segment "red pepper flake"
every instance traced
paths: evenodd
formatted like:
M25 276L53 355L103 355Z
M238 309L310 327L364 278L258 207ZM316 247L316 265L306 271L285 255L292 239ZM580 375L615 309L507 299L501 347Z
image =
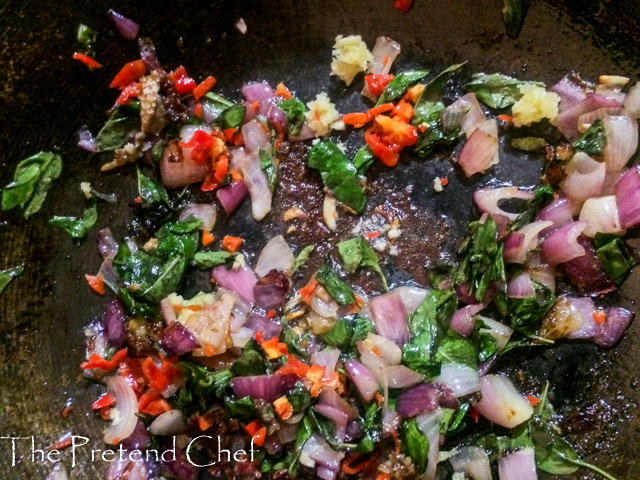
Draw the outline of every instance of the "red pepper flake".
M440 179L441 185L444 186L448 185L449 182L447 177L443 177L441 178Z
M69 435L63 439L59 441L54 442L54 443L46 448L50 451L55 450L61 450L66 449L72 446L73 440L73 435Z
M194 88L193 93L195 100L197 101L216 85L216 80L214 76L210 76Z
M73 405L69 405L63 410L62 415L62 417L66 419L67 418L69 417L70 413L74 410L74 406Z
M251 107L254 111L258 111L258 110L260 107L260 103L259 101L255 101L251 103Z
M373 231L375 232L371 232L365 235L367 239L371 240L381 235L382 234L378 231Z
M223 249L230 253L236 253L243 241L241 238L230 236L226 236L223 238L222 245Z
M604 323L606 319L606 314L604 310L597 310L597 311L593 313L593 317L594 321L600 324Z
M132 62L127 63L120 71L112 81L110 85L111 88L123 88L136 81L146 73L147 67L143 60L137 60Z
M192 78L188 76L186 70L184 66L180 66L174 71L168 75L180 95L186 95L193 92L196 86L196 82Z
M276 314L275 310L269 310L267 313L267 318L273 318L277 315Z
M473 422L478 423L480 418L480 414L479 413L475 408L471 407L469 411L469 412L470 417L475 421Z
M79 60L79 61L92 68L102 68L102 65L92 58L87 55L77 52L76 51L73 55L73 59Z
M202 109L202 105L199 101L195 106L194 111L194 116L198 118L202 118L203 114Z
M118 367L120 363L124 361L127 355L127 348L120 350L114 354L111 360L106 360L96 353L92 354L87 362L82 362L81 367L83 370L99 368L108 371L113 370Z
M527 399L529 402L533 407L537 406L540 402L540 399L537 398L529 395L528 394Z
M507 122L511 122L513 118L512 116L506 115L499 115L498 118L503 121Z
M263 337L263 331L256 331L255 335L255 339L257 343L261 345L264 342Z
M413 0L394 0L394 5L396 9L406 13L410 10L411 6L412 6Z
M93 275L85 274L85 278L90 287L97 293L104 296L105 292L104 282L102 276L98 275Z
M116 401L115 397L111 394L105 393L96 400L92 405L92 410L100 410L106 407L109 407L115 405Z
M203 231L202 238L202 246L206 246L213 242L215 239L214 235L212 235L210 231Z

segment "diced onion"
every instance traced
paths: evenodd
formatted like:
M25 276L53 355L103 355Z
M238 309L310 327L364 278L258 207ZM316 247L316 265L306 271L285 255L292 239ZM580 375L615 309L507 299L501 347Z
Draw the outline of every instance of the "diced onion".
M186 424L183 412L180 410L170 410L163 413L154 420L149 427L149 432L154 435L171 436L183 433L186 427Z
M606 145L604 149L604 156L607 170L615 171L619 171L625 166L637 149L638 145L638 125L636 120L624 115L619 116L607 116L603 118L603 125L606 137Z
M211 204L197 204L189 204L184 207L179 216L179 220L183 220L191 216L203 221L199 228L205 231L211 231L215 226L217 215L217 209L215 205Z
M255 268L255 272L258 277L263 277L272 270L286 272L290 270L295 260L291 249L282 235L277 235L268 242L263 249L260 254Z
M487 454L483 448L475 446L466 446L459 449L457 453L450 458L449 460L455 472L463 473L467 475L473 480L492 480L489 458Z
M262 171L259 155L257 152L251 154L238 159L237 163L243 175L251 199L252 215L255 220L259 221L265 218L267 214L271 211L272 196L272 192L269 186L268 179L263 169Z
M523 264L526 262L529 252L538 247L538 239L540 232L554 225L552 221L535 221L512 233L505 239L503 255L506 263L516 263Z
M533 448L529 447L509 454L500 459L498 466L500 480L537 480L538 478L536 471L535 452Z
M617 234L624 234L625 232L621 225L615 195L605 196L607 197L590 198L584 203L580 213L579 220L588 224L583 231L583 234L590 237L595 237L596 233Z
M506 346L513 332L513 329L501 323L489 318L481 316L475 317L481 321L482 321L486 328L480 328L481 332L488 334L496 339L496 347L500 352Z
M470 177L477 173L483 173L491 166L497 164L499 160L498 156L499 150L497 123L495 119L489 119L477 125L477 127L469 137L462 149L459 156L458 163L463 170L466 176Z
M391 365L397 365L400 363L402 356L402 350L392 341L384 337L369 332L365 340L365 344L375 347L373 349L377 348L380 357Z
M577 152L565 168L566 178L560 183L560 187L569 199L579 202L583 202L588 199L600 195L604 186L606 171L605 164L596 161L584 152Z
M584 222L574 222L565 225L552 233L542 242L541 255L543 260L550 265L555 265L569 261L585 254L585 249L576 241L579 236L588 225Z
M480 402L476 403L474 407L481 415L494 423L507 428L514 428L526 421L533 415L533 408L526 398L523 397L516 389L511 380L504 376L498 375L486 375L480 379L481 385L482 398Z
M424 475L424 480L435 480L438 461L438 457L440 446L440 425L443 414L443 409L439 408L432 412L426 413L416 417L416 421L419 427L427 438L429 444L427 468Z
M621 227L625 229L633 227L640 224L640 166L632 166L618 182L615 187L615 193L616 201Z
M106 383L108 391L115 397L115 406L112 410L112 423L106 431L104 437L105 443L110 444L116 444L130 436L133 432L137 423L138 403L136 395L128 381L123 377L119 375L107 377Z
M511 213L500 208L499 203L504 200L512 199L531 200L534 196L533 192L518 189L518 187L512 186L510 187L486 188L477 189L473 195L474 201L481 212L493 215L501 215L513 221L518 217L519 213Z
M480 377L477 370L466 365L453 363L442 364L440 375L436 377L431 381L443 384L452 389L456 397L462 397L479 391L481 387L480 381Z

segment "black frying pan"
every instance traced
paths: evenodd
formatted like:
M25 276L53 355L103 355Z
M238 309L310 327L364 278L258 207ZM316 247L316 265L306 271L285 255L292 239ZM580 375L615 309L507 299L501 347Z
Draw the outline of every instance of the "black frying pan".
M92 438L88 448L101 448L103 423L93 418L89 405L101 389L77 378L83 355L83 325L103 311L105 301L90 292L81 276L97 271L100 261L95 249L96 227L84 242L76 246L63 232L47 227L45 221L54 214L80 214L79 181L92 181L101 190L119 193L118 207L101 205L98 227L111 226L118 235L124 233L128 204L136 191L131 168L104 176L98 173L101 160L89 157L75 147L77 129L85 123L96 131L115 96L106 87L123 62L137 57L137 45L120 38L104 13L112 7L140 22L142 35L153 37L161 60L169 69L183 63L194 76L216 75L221 91L232 96L245 80L283 81L306 101L323 89L348 110L362 109L359 95L328 75L331 45L336 34L361 34L370 46L378 35L388 35L403 44L399 67L425 65L435 68L468 59L470 71L494 71L553 82L572 69L590 79L602 73L638 74L640 43L640 2L534 1L519 39L508 39L501 21L499 0L418 0L409 15L393 10L393 0L363 1L207 1L111 2L82 0L23 2L6 0L0 4L2 31L0 50L0 134L3 185L8 182L18 161L33 152L53 149L63 154L64 175L56 182L41 213L28 222L13 212L0 216L1 269L24 262L27 271L0 296L0 436L36 436L36 447L43 448L68 431ZM637 371L640 359L637 337L640 328L635 322L617 349L608 352L580 343L564 344L550 350L519 353L499 368L510 373L523 389L537 390L548 380L552 383L554 403L565 418L564 427L582 456L626 480L640 477ZM392 171L376 171L371 205L380 204L388 193L412 187L394 200L419 212L408 237L419 253L387 266L396 281L423 274L422 266L450 252L470 214L470 191L494 178L523 185L535 184L542 165L540 158L513 159L506 151L498 168L472 183L457 176L447 159L405 164ZM11 467L10 442L0 439L0 479L44 478L50 466L31 462L29 441L18 443L18 465ZM86 23L98 31L97 58L106 68L92 72L71 59L78 23ZM260 226L249 220L246 206L224 228L243 234L254 250L283 227L274 214ZM71 478L104 479L105 464L90 461L83 449ZM632 309L640 288L637 274L610 300ZM452 181L446 195L436 197L430 188L433 176L447 174ZM249 30L243 38L232 26L242 15ZM66 420L60 415L70 398L75 409ZM303 232L294 241L305 241Z

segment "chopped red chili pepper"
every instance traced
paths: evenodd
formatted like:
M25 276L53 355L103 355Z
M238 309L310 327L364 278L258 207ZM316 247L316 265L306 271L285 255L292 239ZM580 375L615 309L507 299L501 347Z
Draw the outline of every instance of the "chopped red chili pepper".
M391 81L394 79L394 75L390 74L367 74L365 78L369 91L376 96L380 96Z
M124 66L112 81L110 85L111 88L123 88L132 83L135 82L146 73L147 67L143 60L137 60L136 61L130 62L124 65Z
M87 55L80 53L76 52L73 54L73 58L80 61L86 65L92 68L102 68L102 65L92 58Z

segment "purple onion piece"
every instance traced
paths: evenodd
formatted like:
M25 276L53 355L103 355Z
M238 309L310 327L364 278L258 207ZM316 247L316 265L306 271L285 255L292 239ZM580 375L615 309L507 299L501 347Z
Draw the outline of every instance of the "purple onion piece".
M340 442L344 441L346 435L346 431L348 420L347 414L339 409L327 404L318 404L313 407L315 411L333 421L335 426L335 435Z
M547 263L553 266L569 261L585 254L584 248L576 241L588 224L584 222L573 222L561 227L546 237L541 248L541 258Z
M624 229L634 227L640 224L640 166L636 165L631 167L618 182L615 187L615 194L621 226Z
M289 135L288 140L292 142L308 140L316 137L317 135L315 131L310 127L306 121L303 124L299 134L297 135Z
M450 327L462 335L466 337L470 336L473 331L474 325L474 316L487 307L486 305L481 303L482 304L474 304L468 305L456 311L452 317Z
M200 344L194 339L192 335L183 325L176 321L168 325L165 329L159 341L160 346L170 355L182 355L192 351L200 347Z
M559 109L561 112L585 99L586 98L586 94L582 88L567 76L565 76L560 81L550 88L551 91L559 95L560 99Z
M260 105L258 113L266 118L273 99L275 98L275 92L268 83L264 82L259 83L253 83L245 85L241 88L241 92L249 103L257 101Z
M514 452L507 455L500 459L498 467L500 480L537 480L538 478L536 471L535 452L533 448L525 448L525 449Z
M507 287L507 297L512 298L521 299L533 297L536 293L531 279L529 273L522 273L509 280Z
M345 365L345 367L355 385L365 402L370 402L378 391L379 389L379 385L372 372L358 360L350 359Z
M245 181L238 181L230 184L229 186L218 189L216 195L222 206L227 214L231 214L242 202L247 195L248 191Z
M135 428L132 434L121 442L124 449L129 450L146 450L150 443L151 439L146 427L142 421L138 420Z
M276 105L272 104L269 109L267 115L267 120L271 126L272 126L277 130L275 131L284 132L287 130L287 124L288 124L286 116L282 110Z
M139 25L135 22L112 9L108 10L108 15L114 23L116 27L120 33L125 39L130 40L135 40L138 34L139 29Z
M101 229L98 234L97 243L99 252L103 259L109 258L113 259L117 254L119 246L113 234L109 228Z
M290 281L282 272L275 270L271 270L268 274L258 280L257 284L254 287L254 291L255 303L258 308L269 310L279 307L283 304L290 288Z
M577 240L578 244L585 250L585 254L562 264L558 266L572 285L577 288L579 292L584 294L599 295L608 293L616 290L616 286L604 269L596 250L592 240L582 234Z
M386 294L375 297L369 301L369 305L372 315L375 327L378 334L392 341L401 347L410 339L409 330L405 308L401 298L394 291Z
M607 310L604 324L601 324L601 329L599 333L593 337L592 341L596 344L602 347L614 347L620 340L633 319L634 316L633 312L623 308L617 307L612 307Z
M78 132L78 147L91 153L97 153L99 150L96 139L88 128L87 126L83 126Z
M424 383L401 393L396 404L396 411L404 418L409 418L435 410L440 406L451 408L458 408L459 402L454 393L450 388L444 385L435 383Z
M297 376L293 375L266 375L242 377L235 377L231 382L231 386L237 398L249 397L262 400L271 403L284 394L294 386L297 381Z
M568 140L576 140L581 134L578 128L578 121L579 117L587 113L603 108L620 108L623 106L618 102L598 94L587 94L585 98L571 106L563 111L554 119L553 123Z
M218 285L232 291L242 298L246 302L253 305L255 303L254 288L257 282L257 278L251 269L244 267L237 270L228 269L224 266L217 266L212 271L212 277Z
M124 307L118 299L112 299L107 306L103 319L103 322L107 339L111 345L117 348L124 344L127 338L125 330L126 318L124 311Z
M279 337L282 331L282 324L279 318L268 318L262 313L254 312L249 313L245 326L253 330L263 332L263 338L267 340L274 337Z
M543 208L537 215L536 220L547 221L552 221L553 225L539 232L540 239L561 227L573 221L573 213L568 199L564 196L560 196Z

